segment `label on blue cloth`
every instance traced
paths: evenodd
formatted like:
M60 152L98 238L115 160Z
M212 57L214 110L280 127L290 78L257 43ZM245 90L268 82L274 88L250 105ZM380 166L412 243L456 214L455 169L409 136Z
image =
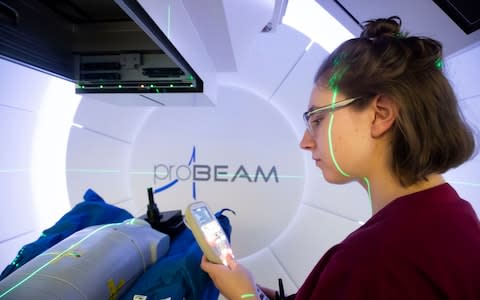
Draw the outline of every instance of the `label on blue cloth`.
M147 296L141 295L134 295L133 300L147 300ZM166 298L160 299L161 300L171 300L171 297Z

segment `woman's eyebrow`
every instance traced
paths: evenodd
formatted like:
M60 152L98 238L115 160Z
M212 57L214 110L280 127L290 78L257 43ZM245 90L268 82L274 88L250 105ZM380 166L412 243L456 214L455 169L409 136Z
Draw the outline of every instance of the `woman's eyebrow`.
M317 109L321 108L324 106L319 106L311 105L308 109L307 111L310 112Z

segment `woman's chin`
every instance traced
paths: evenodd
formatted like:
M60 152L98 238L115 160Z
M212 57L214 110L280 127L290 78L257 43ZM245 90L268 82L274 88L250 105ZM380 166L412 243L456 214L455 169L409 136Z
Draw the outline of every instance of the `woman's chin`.
M329 183L334 184L343 184L348 183L352 181L352 178L348 177L347 177L343 175L337 171L331 172L329 172L322 170L324 179Z

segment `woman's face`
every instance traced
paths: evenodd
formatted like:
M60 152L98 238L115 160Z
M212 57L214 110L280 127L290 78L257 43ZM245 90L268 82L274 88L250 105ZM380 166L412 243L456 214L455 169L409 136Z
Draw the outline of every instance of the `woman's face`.
M370 151L369 146L370 135L369 130L369 122L368 110L358 111L354 110L351 106L336 109L332 114L329 110L310 115L310 124L312 124L312 132L306 130L300 144L302 149L311 151L313 159L318 167L322 170L324 178L329 182L334 183L343 183L362 178L362 169L368 166L367 160L370 159L369 155ZM311 93L308 109L310 111L316 108L332 105L332 101L334 96L333 92L325 86L319 84L314 86ZM337 103L347 98L344 94L337 93L335 99Z

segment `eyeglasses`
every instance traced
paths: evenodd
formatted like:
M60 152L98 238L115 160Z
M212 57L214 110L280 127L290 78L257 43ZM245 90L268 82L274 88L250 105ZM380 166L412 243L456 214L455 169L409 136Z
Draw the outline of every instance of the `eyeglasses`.
M332 112L336 110L347 106L357 100L362 99L362 97L355 97L353 98L349 98L341 101L308 111L303 113L303 117L306 127L310 134L313 134L318 126L325 116L325 112Z

